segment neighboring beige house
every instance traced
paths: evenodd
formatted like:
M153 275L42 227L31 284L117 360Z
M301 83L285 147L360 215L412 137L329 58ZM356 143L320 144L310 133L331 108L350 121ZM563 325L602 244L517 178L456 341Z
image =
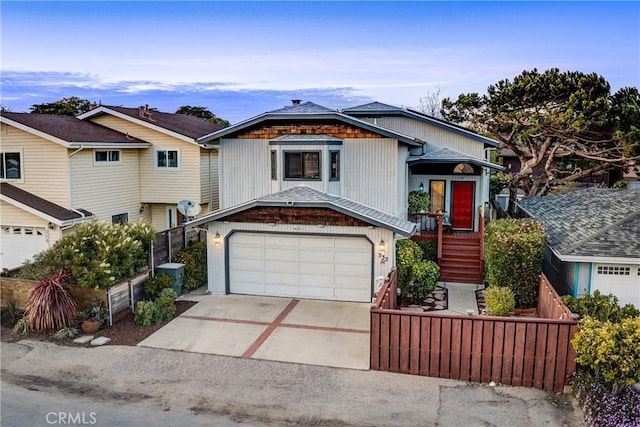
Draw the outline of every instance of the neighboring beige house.
M186 115L167 113L151 110L147 106L135 108L108 106L101 106L77 117L81 120L96 123L150 143L153 148L139 152L140 183L139 190L142 215L143 220L150 223L158 230L175 227L183 222L183 217L177 209L177 203L182 200L190 200L201 206L202 214L218 209L218 152L215 147L207 148L197 143L197 139L220 129L220 127L200 118Z
M407 220L407 194L421 185L437 199L441 209L452 210L454 227L477 240L479 221L478 208L488 201L488 168L493 167L486 159L486 148L497 146L497 142L450 125L397 108L377 103L340 112L309 102L296 102L291 106L265 113L201 138L199 142L220 147L220 209L190 223L208 226L209 291L216 293L233 293L366 302L371 300L376 287L395 264L395 241L415 235L416 224ZM364 118L353 117L362 110Z
M0 246L2 268L13 269L35 254L49 247L78 223L92 219L112 223L144 221L153 225L156 230L163 230L183 223L183 218L175 207L180 200L187 199L201 205L203 215L218 206L217 175L217 150L201 148L194 138L221 129L205 120L190 116L155 112L145 108L99 107L85 115L77 117L3 112L1 116L0 147L2 168L0 206L1 241ZM138 111L145 117L134 117Z

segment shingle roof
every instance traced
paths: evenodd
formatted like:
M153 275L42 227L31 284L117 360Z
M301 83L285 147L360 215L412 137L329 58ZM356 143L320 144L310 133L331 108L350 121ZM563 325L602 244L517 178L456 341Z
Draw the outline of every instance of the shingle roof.
M148 113L143 113L144 107L133 108L114 106L101 106L107 109L112 110L139 120L171 131L191 138L195 139L222 129L221 127L201 118L183 114L167 113L148 109Z
M72 116L49 115L43 114L2 112L2 116L26 126L53 136L64 141L71 143L145 143L145 141L129 136L125 134L91 122L80 120Z
M410 165L422 163L458 163L462 162L475 164L481 166L498 170L504 170L505 168L499 165L493 164L482 159L451 149L444 147L436 147L428 144L424 147L433 148L420 156L412 156L406 161Z
M190 225L197 225L217 220L234 213L260 206L305 207L325 207L338 211L376 226L391 230L402 235L409 236L415 232L415 224L404 219L388 214L354 201L320 191L304 185L298 185L276 193L272 193L239 206L212 213L190 223Z
M618 190L593 188L572 191L564 194L527 198L516 203L531 216L541 221L547 235L548 244L559 254L565 256L640 258L640 190Z
M306 113L315 113L332 112L336 111L331 109L309 101L303 103L295 105L291 105L275 110L269 111L269 113L289 113L293 114Z
M57 220L62 223L64 222L78 220L93 216L92 213L83 209L78 209L84 216L77 212L63 207L19 188L6 182L0 183L0 194L16 202L34 209L44 214Z
M352 125L387 137L392 138L411 146L421 146L425 142L416 138L391 129L385 128L326 107L310 102L304 102L304 103L288 106L272 111L266 112L210 134L201 137L197 142L205 144L213 140L226 137L242 130L264 122L280 121L307 120L332 120Z
M439 118L434 117L413 109L399 107L378 102L372 102L370 103L344 109L341 112L348 115L358 116L369 115L400 115L428 123L469 137L492 147L497 147L500 143L493 139L486 137L461 126Z

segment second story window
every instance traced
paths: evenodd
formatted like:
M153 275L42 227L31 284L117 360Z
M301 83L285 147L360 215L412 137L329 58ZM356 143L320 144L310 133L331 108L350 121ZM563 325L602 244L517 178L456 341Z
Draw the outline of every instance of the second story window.
M120 150L94 150L94 160L95 164L103 165L120 163Z
M330 174L329 179L332 181L340 181L340 151L330 151Z
M18 180L22 179L22 171L21 152L2 152L1 155L0 174L0 178L4 180Z
M320 151L314 151L305 152L299 151L291 151L289 152L284 152L284 178L294 180L320 180Z
M156 165L155 163L156 168L179 168L179 154L177 150L167 150L157 149L156 152Z

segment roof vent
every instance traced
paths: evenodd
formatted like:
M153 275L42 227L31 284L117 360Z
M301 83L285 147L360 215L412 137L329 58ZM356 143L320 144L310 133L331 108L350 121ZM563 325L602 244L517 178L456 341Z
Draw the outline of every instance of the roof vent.
M301 104L301 100L299 99L293 99L291 100L292 106L296 106Z

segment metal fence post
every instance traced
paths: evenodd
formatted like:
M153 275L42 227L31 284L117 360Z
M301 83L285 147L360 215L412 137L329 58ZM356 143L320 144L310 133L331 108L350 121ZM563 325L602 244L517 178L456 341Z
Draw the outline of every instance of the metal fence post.
M109 326L113 326L113 310L111 298L112 298L111 292L111 288L107 288L107 302L109 318Z

